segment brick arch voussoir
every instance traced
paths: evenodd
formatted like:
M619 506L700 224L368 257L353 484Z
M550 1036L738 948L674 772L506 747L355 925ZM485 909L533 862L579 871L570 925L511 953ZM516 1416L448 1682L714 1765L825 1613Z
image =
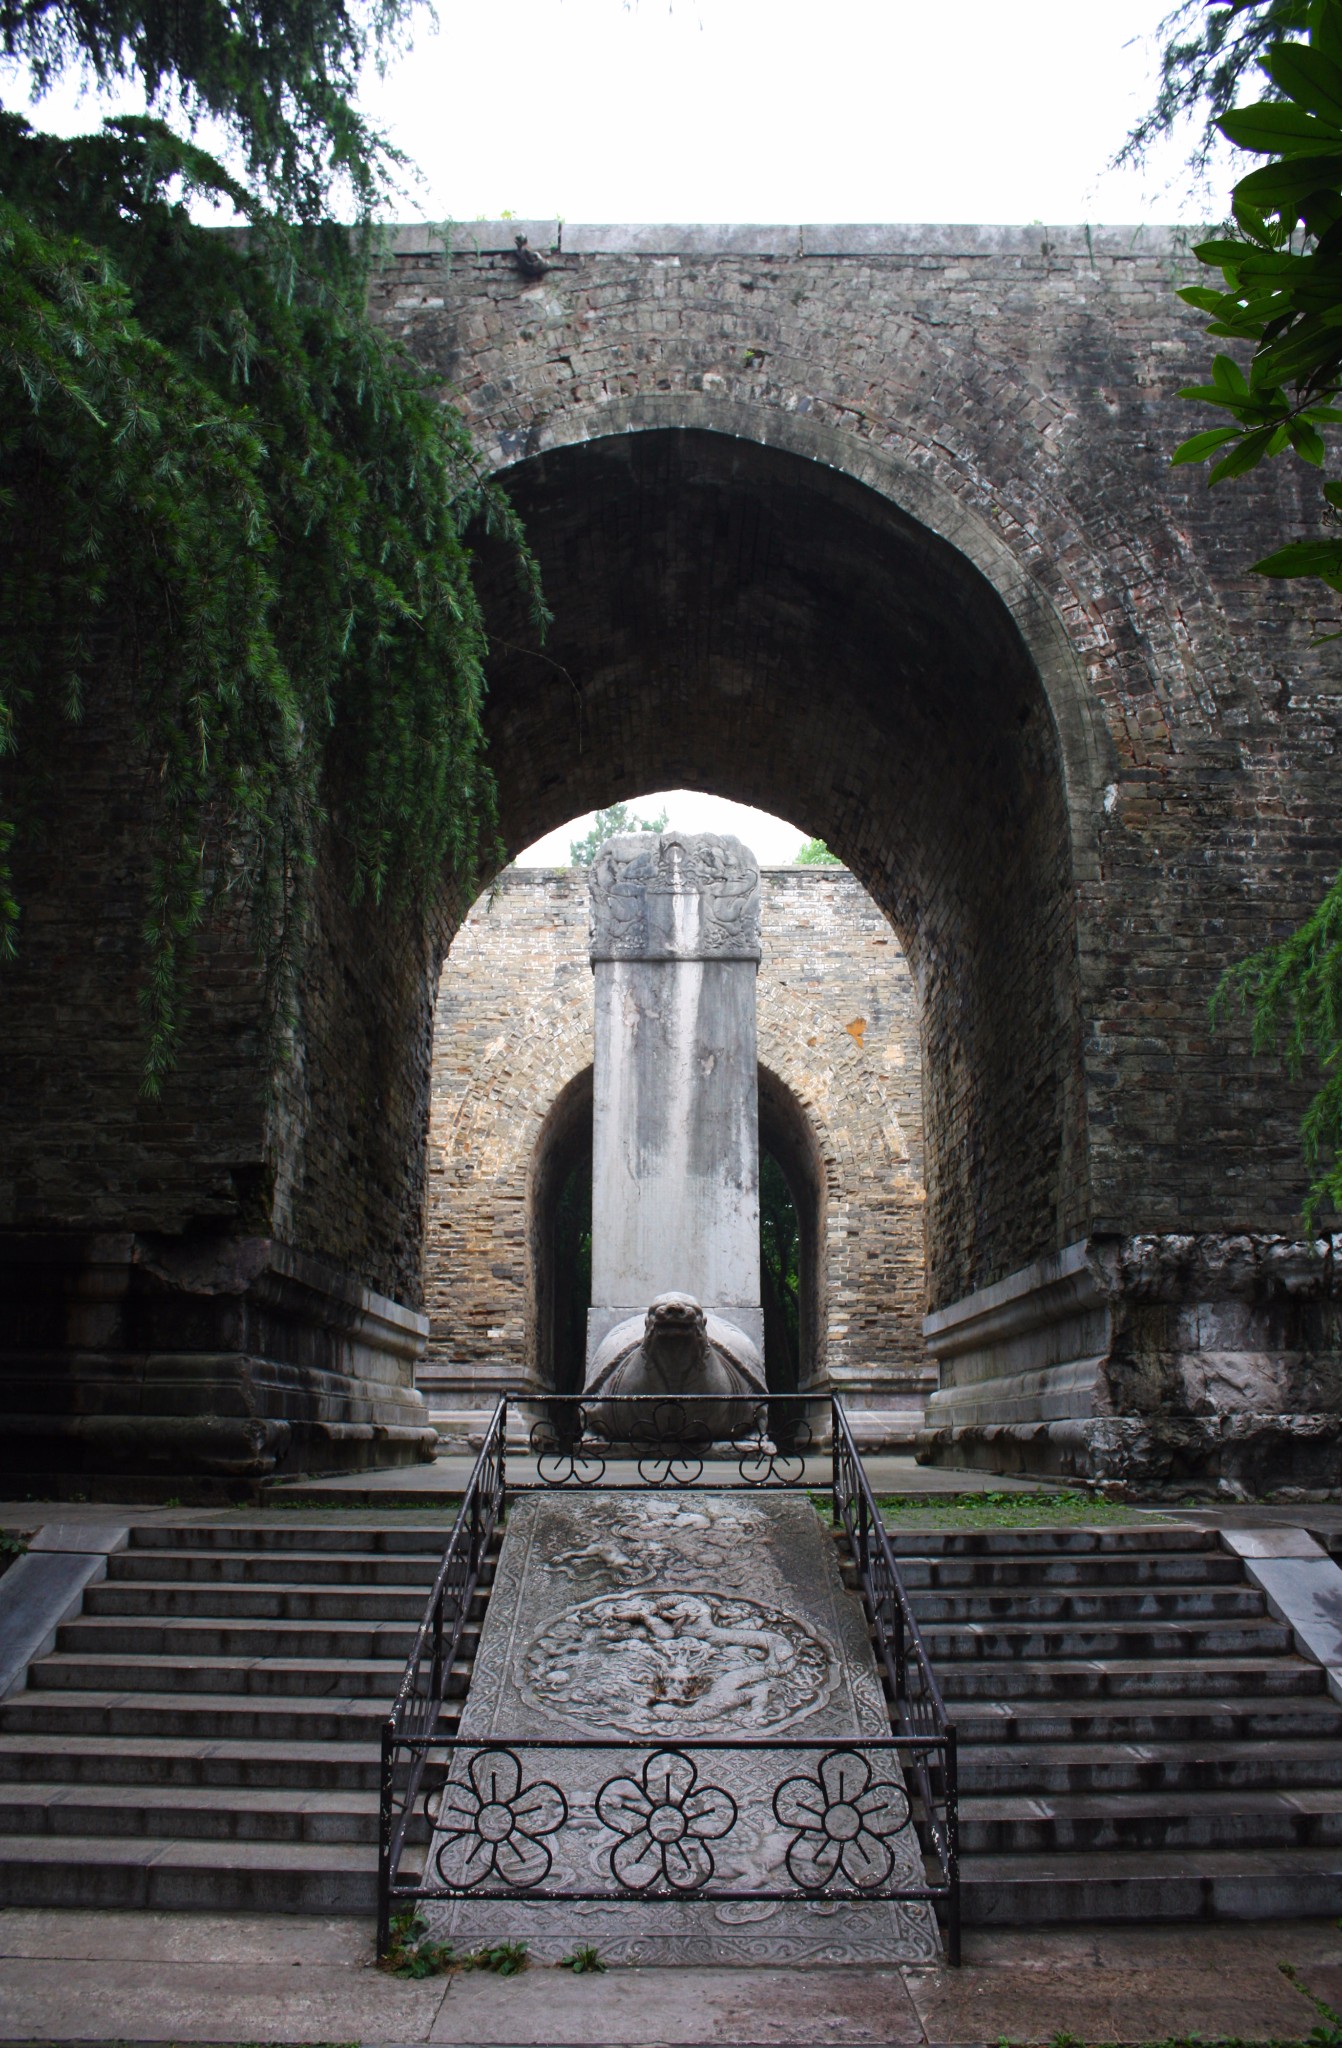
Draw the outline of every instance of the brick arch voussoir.
M684 428L741 438L839 471L867 487L956 549L997 593L1013 620L1037 670L1054 726L1062 765L1073 874L1079 884L1097 879L1104 791L1114 780L1116 757L1106 718L1057 606L982 513L911 456L897 455L846 430L791 413L782 407L747 403L685 391L649 393L584 409L573 407L551 411L523 436L505 434L497 451L498 470L551 451L624 434Z
M1122 523L1095 511L1093 448L1102 424L1075 411L1019 362L992 351L990 326L949 328L902 316L896 323L897 348L889 346L888 307L867 324L821 325L805 306L762 316L758 293L737 313L720 297L698 296L688 275L650 329L646 289L610 293L586 332L564 330L560 354L525 345L510 357L506 381L467 374L462 400L503 464L552 444L564 418L700 401L803 422L879 452L934 481L996 533L1054 608L1084 660L1091 692L1121 729L1121 704L1134 687L1160 701L1177 722L1219 724L1217 688L1233 689L1234 652L1228 643L1213 664L1192 661L1185 612L1171 603L1156 564L1178 553L1182 578L1196 585L1207 620L1219 622L1222 610L1195 554L1184 543L1164 492L1124 463ZM880 289L877 275L858 270L850 280L856 303Z

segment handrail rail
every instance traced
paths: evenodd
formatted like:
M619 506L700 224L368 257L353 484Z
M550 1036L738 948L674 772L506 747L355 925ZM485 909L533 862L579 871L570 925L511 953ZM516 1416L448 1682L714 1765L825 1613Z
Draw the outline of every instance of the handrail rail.
M431 1756L448 1772L463 1743L438 1731L450 1675L477 1588L482 1564L508 1498L506 1448L509 1407L548 1409L549 1422L530 1430L538 1477L521 1485L563 1488L600 1483L608 1456L629 1456L616 1443L588 1436L584 1399L532 1390L500 1396L477 1457L382 1737L378 1904L378 1951L388 1948L392 1905L425 1896L466 1896L399 1877L407 1836ZM897 1895L932 1899L945 1908L947 1959L960 1962L956 1740L857 1446L838 1398L832 1396L832 1513L849 1537L900 1734L865 1740L903 1755L941 1876ZM805 1457L814 1439L805 1413L827 1397L799 1394L752 1401L752 1427L730 1443L739 1476L725 1484L751 1489L806 1489ZM693 1398L668 1403L665 1433L649 1440L647 1397L613 1397L643 1404L633 1449L638 1482L605 1481L619 1490L676 1488L695 1484L712 1458L710 1447L694 1440ZM699 1747L666 1735L613 1745L600 1739L514 1744L514 1748L646 1748L652 1739L671 1749ZM788 1751L816 1746L796 1736L758 1746ZM797 1892L765 1891L751 1897L795 1897ZM796 1428L777 1427L795 1414ZM835 1738L838 1751L855 1746ZM564 1417L577 1427L554 1427ZM526 1896L546 1896L531 1886Z
M378 1911L378 1953L384 1953L390 1941L390 1905L393 1876L399 1866L429 1753L421 1744L435 1733L446 1694L445 1690L477 1589L480 1571L506 1498L506 1423L508 1399L505 1393L494 1410L458 1512L381 1739ZM398 1787L398 1756L403 1758L403 1781ZM451 1605L450 1623L444 1611Z
M925 1751L914 1753L913 1764L926 1824L948 1892L947 1954L953 1965L960 1961L957 1736L950 1720L860 1455L838 1397L833 1398L833 1499L835 1519L847 1532L900 1727L906 1735L933 1734L938 1738L942 1761L939 1786L934 1758ZM916 1675L916 1686L910 1687L910 1662Z

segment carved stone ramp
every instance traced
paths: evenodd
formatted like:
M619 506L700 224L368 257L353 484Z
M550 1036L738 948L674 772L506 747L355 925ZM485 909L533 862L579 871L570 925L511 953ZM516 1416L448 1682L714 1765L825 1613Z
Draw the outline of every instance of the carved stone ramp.
M607 1961L654 1964L889 1963L935 1960L940 1943L929 1903L860 1897L692 1898L686 1892L782 1890L831 1880L830 1889L918 1887L926 1881L895 1751L879 1746L891 1733L860 1600L843 1585L833 1545L808 1502L791 1497L694 1492L679 1494L535 1494L511 1510L426 1875L496 1894L443 1901L427 1909L438 1933L467 1948L524 1939L534 1960L553 1961L588 1943ZM570 1894L529 1899L507 1895L510 1885Z

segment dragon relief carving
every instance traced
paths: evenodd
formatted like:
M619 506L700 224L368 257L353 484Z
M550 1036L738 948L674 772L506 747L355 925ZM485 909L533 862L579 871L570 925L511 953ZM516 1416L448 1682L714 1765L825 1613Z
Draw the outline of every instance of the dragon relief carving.
M759 958L758 867L753 855L735 837L672 832L623 835L607 841L594 859L589 880L591 959Z

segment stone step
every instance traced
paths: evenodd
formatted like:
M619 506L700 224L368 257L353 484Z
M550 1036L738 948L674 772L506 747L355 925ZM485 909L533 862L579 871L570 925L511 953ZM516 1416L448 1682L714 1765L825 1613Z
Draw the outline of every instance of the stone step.
M353 1586L344 1588L308 1583L289 1584L151 1581L106 1581L90 1586L84 1595L83 1616L139 1616L167 1618L206 1615L222 1618L242 1617L278 1621L382 1621L418 1624L427 1610L428 1587ZM483 1593L476 1593L474 1606L483 1609Z
M998 1588L949 1592L912 1589L909 1600L923 1633L934 1627L963 1622L1007 1622L1028 1612L1030 1624L1223 1619L1259 1619L1266 1613L1263 1595L1255 1588L1243 1586L1102 1588L1093 1590L1031 1589L1026 1596Z
M376 1844L378 1839L378 1791L318 1791L256 1786L194 1788L171 1786L92 1786L37 1782L0 1794L0 1837L49 1835L70 1836L163 1837L236 1841Z
M221 1842L205 1838L29 1835L7 1837L0 1865L0 1906L61 1907L369 1915L376 1910L376 1858L365 1843L319 1842Z
M13 1784L49 1781L65 1784L219 1786L255 1785L259 1787L378 1793L380 1785L380 1747L374 1742L191 1741L183 1738L138 1736L104 1737L95 1747L77 1738L0 1733L0 1783ZM454 1714L440 1722L441 1733L451 1732L457 1722Z
M1224 1553L1175 1552L1149 1554L1129 1553L1068 1556L992 1557L929 1557L901 1555L898 1560L902 1578L910 1592L925 1589L941 1591L997 1587L1019 1591L1040 1586L1051 1589L1112 1587L1125 1591L1149 1585L1189 1587L1243 1584L1243 1568L1240 1559Z
M1281 1697L1319 1693L1327 1685L1319 1668L1294 1656L1248 1656L1200 1657L1166 1661L1148 1656L1060 1658L1045 1667L1041 1661L932 1660L946 1706L963 1701L1040 1699L1062 1712L1070 1701L1109 1697L1198 1698Z
M1217 1533L1178 1525L1152 1526L1016 1530L971 1530L939 1531L892 1529L887 1532L897 1559L907 1555L922 1557L1078 1557L1100 1554L1174 1552L1208 1552L1224 1556Z
M403 1669L416 1639L418 1623L390 1622L368 1625L312 1620L267 1621L206 1615L150 1618L92 1616L64 1624L58 1632L56 1655L90 1661L95 1669L108 1658L132 1656L141 1661L164 1658L175 1661L225 1659L231 1663L241 1660L323 1661L343 1666L383 1662ZM478 1624L467 1623L462 1635L478 1636Z
M959 1783L962 1795L1020 1794L1034 1796L1097 1792L1139 1792L1149 1803L1193 1790L1251 1791L1281 1786L1342 1786L1342 1743L1335 1732L1321 1740L1277 1740L1246 1748L1242 1742L1195 1741L1116 1745L1080 1741L1000 1745L964 1741L961 1727Z
M271 1556L292 1550L342 1553L361 1559L419 1554L436 1567L446 1548L453 1516L448 1514L440 1526L361 1527L346 1519L338 1525L328 1522L309 1524L297 1521L269 1524L133 1525L128 1533L129 1551L166 1550L206 1554L241 1550Z
M1267 1619L1257 1621L1153 1624L1137 1621L1088 1626L1070 1623L1000 1622L962 1622L951 1628L935 1624L920 1631L937 1674L954 1682L955 1667L976 1661L1055 1665L1080 1660L1144 1660L1149 1665L1158 1661L1201 1660L1216 1656L1266 1658L1290 1653L1293 1638L1289 1628Z
M1083 1711L1069 1711L1066 1705L1050 1698L956 1703L951 1712L962 1746L972 1755L974 1745L1103 1744L1216 1741L1271 1744L1294 1739L1342 1741L1342 1719L1321 1685L1314 1694L1282 1699L1199 1700L1125 1697L1087 1699Z
M401 1673L392 1659L349 1659L335 1666L324 1659L257 1655L233 1657L222 1655L185 1657L68 1655L57 1652L30 1667L29 1693L79 1692L175 1694L182 1709L189 1709L193 1696L235 1693L294 1703L302 1699L348 1698L379 1701L389 1709Z
M1326 1847L1342 1853L1342 1789L1302 1788L1288 1791L1164 1792L1157 1803L1144 1794L1061 1795L1043 1800L1001 1797L964 1799L960 1809L960 1841L963 1854L1046 1854L1051 1851L1096 1852L1104 1850Z
M389 1694L378 1698L254 1699L238 1693L184 1697L175 1692L28 1691L0 1707L0 1741L15 1733L48 1733L53 1740L75 1737L140 1736L189 1740L336 1742L378 1741L391 1704ZM454 1693L464 1696L469 1669L453 1667Z
M1218 1919L1252 1921L1342 1913L1342 1855L1332 1848L1240 1849L1187 1852L1152 1850L964 1857L961 1866L963 1916L969 1925L1051 1925L1089 1921L1125 1922Z
M244 1550L215 1553L159 1549L115 1553L108 1559L108 1583L184 1581L192 1584L231 1583L282 1586L287 1584L411 1588L426 1600L435 1578L439 1560L409 1556L364 1558L344 1552L293 1550L277 1554Z

